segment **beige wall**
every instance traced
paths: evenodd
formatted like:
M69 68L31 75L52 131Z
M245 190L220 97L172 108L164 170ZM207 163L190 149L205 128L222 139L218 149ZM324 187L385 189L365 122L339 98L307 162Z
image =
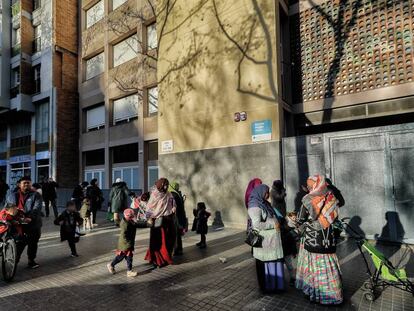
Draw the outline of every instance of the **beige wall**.
M173 139L174 143L174 152L179 152L229 146L243 145L251 143L251 122L271 118L273 126L272 140L279 140L279 116L276 47L276 5L274 1L236 0L228 1L216 0L217 15L212 0L178 0L166 17L165 0L160 0L157 7L161 13L157 20L157 28L160 42L158 66L158 78L160 86L158 134L160 142ZM248 121L237 123L233 121L234 112L247 111ZM222 23L224 30L219 27Z

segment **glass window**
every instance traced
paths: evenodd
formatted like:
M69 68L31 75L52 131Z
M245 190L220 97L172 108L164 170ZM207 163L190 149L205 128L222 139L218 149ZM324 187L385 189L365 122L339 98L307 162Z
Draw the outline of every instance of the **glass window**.
M124 63L136 57L139 51L139 45L138 38L137 34L134 35L128 38L113 46L113 66L115 67Z
M105 163L105 150L103 149L95 149L97 150L93 150L85 152L84 151L85 159L85 166L93 166L104 165Z
M138 189L139 185L139 172L138 168L133 168L132 171L132 189Z
M96 178L98 181L98 188L99 186L102 190L105 180L105 174L104 170L85 170L84 175L85 176L85 180L89 182L94 178Z
M156 23L154 23L147 26L147 42L146 47L147 45L147 50L151 50L156 49L158 45L157 32L156 27Z
M49 161L48 159L46 160L41 160L37 161L37 182L42 182L49 177Z
M104 54L103 52L91 58L87 60L86 61L86 80L90 79L104 72Z
M114 183L117 178L123 179L122 178L122 170L120 169L114 169L113 172L113 181Z
M100 105L100 106L89 109L86 110L86 131L88 131L97 130L105 127L105 107L104 105Z
M12 81L12 87L16 86L20 84L20 68L18 67L12 70L12 76L11 81L12 79L11 83Z
M104 2L105 1L101 0L89 9L86 12L86 28L88 28L92 26L99 21L104 17Z
M11 188L17 185L18 180L24 176L31 176L31 169L30 162L24 162L26 163L22 163L12 164L11 167L10 176L10 180Z
M147 94L148 92L147 104L148 102L148 112L149 116L156 114L157 114L158 110L158 87L152 87L154 88L149 88Z
M41 7L41 0L34 0L33 2L33 6L34 10L36 10Z
M113 163L121 163L134 162L138 162L139 160L139 156L138 143L134 143L136 144L121 145L121 146L112 147L112 153Z
M138 189L138 182L139 178L138 174L139 170L138 167L123 167L121 168L114 168L113 171L113 181L114 183L117 178L119 178L126 183L129 189Z
M139 98L137 94L135 94L116 100L113 101L113 124L115 124L122 121L128 121L137 117L138 117L138 108Z
M40 104L36 105L36 138L36 143L47 143L49 139L49 102L45 102Z
M34 71L34 93L36 94L41 92L41 65L36 65L38 66L33 67Z
M34 34L33 49L34 53L41 51L41 26L39 25L34 27Z
M128 0L113 0L113 10L114 10L120 6Z
M14 29L12 33L13 35L13 39L12 37L13 43L13 45L17 45L20 44L21 40L21 30L19 27L18 29Z
M151 189L154 185L155 183L158 179L158 174L159 176L158 170L158 166L151 166L149 167L148 168L148 189Z

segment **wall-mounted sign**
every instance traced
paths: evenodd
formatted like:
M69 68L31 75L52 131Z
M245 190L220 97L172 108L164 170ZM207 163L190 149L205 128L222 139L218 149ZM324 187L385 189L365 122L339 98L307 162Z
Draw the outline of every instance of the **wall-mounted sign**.
M165 141L162 141L161 144L161 151L164 152L172 152L173 150L173 140L169 140Z
M272 136L272 121L270 120L265 120L261 121L256 121L251 124L252 141L254 142L258 142L271 140Z
M49 159L50 157L50 152L48 151L43 151L41 152L37 152L36 155L36 160L40 160Z
M310 140L311 145L321 144L322 142L322 136L312 136L311 135Z
M30 162L31 160L31 155L22 155L20 156L11 157L10 156L9 161L11 164L16 163Z

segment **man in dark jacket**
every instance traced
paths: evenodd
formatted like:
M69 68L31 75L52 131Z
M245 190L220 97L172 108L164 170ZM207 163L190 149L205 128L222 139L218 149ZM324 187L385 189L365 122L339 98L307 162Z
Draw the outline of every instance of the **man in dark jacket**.
M126 208L128 208L128 201L129 191L127 186L125 182L124 182L119 178L117 178L111 189L109 199L111 206L111 210L114 214L114 220L117 225L119 225L120 221L120 217L119 215L123 213Z
M102 192L98 185L98 182L96 178L95 178L91 180L90 185L87 187L86 192L86 196L90 201L91 207L91 211L93 216L93 220L92 221L94 226L96 226L96 220L97 212L101 207L103 201L103 197Z
M75 202L77 210L79 211L82 205L82 202L83 200L86 196L86 190L89 184L87 181L85 181L80 184L77 185L74 189L72 195L72 200Z
M58 212L56 204L57 195L56 193L56 189L59 185L52 179L54 178L49 178L49 180L47 180L43 183L42 188L42 194L45 205L46 218L47 217L49 217L49 205L51 205L56 219L58 216Z
M37 256L38 242L41 236L42 218L41 212L42 210L42 196L37 192L32 189L32 183L30 177L26 176L19 179L18 186L12 194L11 200L18 208L24 212L26 218L29 219L28 224L24 225L24 232L26 236L28 261L28 266L31 268L37 268L40 266L35 262L36 254ZM18 251L17 258L19 259L26 245L23 245Z

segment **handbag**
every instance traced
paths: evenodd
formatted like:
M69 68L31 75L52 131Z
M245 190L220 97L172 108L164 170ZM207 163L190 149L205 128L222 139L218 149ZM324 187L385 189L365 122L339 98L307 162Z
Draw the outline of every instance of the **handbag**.
M263 237L258 233L260 232L254 229L250 229L247 234L246 238L245 243L252 247L262 247L262 245Z

